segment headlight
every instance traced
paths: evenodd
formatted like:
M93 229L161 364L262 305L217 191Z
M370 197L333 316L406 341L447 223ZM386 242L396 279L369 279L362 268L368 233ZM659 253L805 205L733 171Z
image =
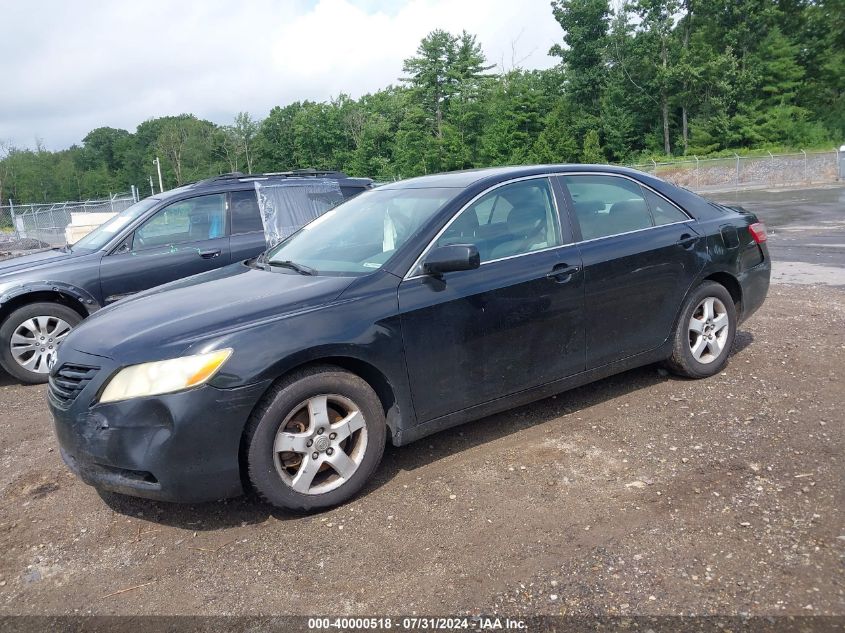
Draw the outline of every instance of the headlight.
M98 402L104 403L140 397L174 392L203 384L213 376L232 354L232 349L228 348L207 353L160 361L145 363L127 367L118 372L108 383Z

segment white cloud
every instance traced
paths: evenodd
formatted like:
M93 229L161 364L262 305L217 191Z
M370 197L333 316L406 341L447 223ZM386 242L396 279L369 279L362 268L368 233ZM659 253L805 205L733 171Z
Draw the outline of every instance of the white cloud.
M3 90L0 100L0 139L10 139L17 145L32 146L37 136L52 150L77 143L93 128L104 125L130 129L149 117L190 112L219 123L229 123L236 112L246 110L261 119L274 106L305 99L324 100L343 92L356 97L399 81L403 59L413 55L423 35L438 27L457 33L464 29L477 35L490 62L510 68L516 62L527 68L549 67L556 62L546 52L562 35L546 0L410 0L402 2L383 0L252 0L238 4L225 0L166 2L55 1L34 3L0 0L0 10L5 26L0 42L0 74Z

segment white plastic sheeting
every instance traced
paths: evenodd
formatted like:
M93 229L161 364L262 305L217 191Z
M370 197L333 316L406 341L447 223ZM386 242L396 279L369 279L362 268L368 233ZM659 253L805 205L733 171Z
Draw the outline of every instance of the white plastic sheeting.
M300 181L269 184L261 181L254 182L263 225L268 247L274 246L306 224L320 216L344 200L338 181L330 179L316 179L305 182Z

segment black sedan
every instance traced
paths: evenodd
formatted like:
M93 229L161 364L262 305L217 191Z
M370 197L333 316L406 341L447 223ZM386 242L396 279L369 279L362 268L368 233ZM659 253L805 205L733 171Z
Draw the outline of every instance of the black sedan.
M680 375L703 379L726 365L738 323L758 309L766 296L771 272L764 227L752 214L715 204L643 173L615 167L569 165L499 168L434 175L394 183L359 195L314 221L260 257L151 290L97 312L68 336L51 373L48 398L64 460L85 481L104 490L173 501L200 501L238 495L250 486L276 507L312 510L343 502L360 489L376 469L388 438L396 445L640 365L661 361Z

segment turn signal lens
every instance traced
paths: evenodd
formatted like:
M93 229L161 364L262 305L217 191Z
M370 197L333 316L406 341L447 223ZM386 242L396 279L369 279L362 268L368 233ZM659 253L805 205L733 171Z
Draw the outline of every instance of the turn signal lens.
M765 224L760 222L752 224L748 227L750 233L757 244L760 244L767 241L767 232Z
M228 348L207 353L160 361L145 363L127 367L118 372L108 383L99 400L103 403L174 392L200 385L208 381L222 366L232 354L232 349Z

